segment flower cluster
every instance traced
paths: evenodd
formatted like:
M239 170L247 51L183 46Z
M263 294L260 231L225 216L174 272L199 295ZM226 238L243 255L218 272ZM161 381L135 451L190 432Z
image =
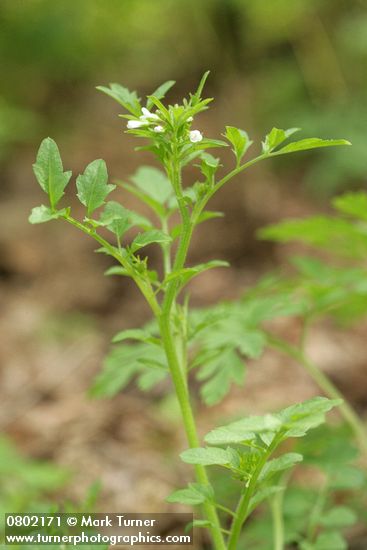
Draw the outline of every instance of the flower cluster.
M127 124L127 128L131 130L146 127L154 124L153 131L157 133L161 133L164 132L164 128L161 124L157 124L157 121L161 121L159 115L150 111L146 108L142 106L142 115L137 119L129 120ZM196 143L202 141L203 137L202 133L198 130L189 131L189 138L192 143ZM190 116L187 120L190 122L194 119Z
M150 112L147 108L143 107L142 110L142 115L136 120L129 120L127 124L127 129L135 129L149 125L160 119L158 115ZM158 125L154 127L154 131L159 132L163 131L163 127Z

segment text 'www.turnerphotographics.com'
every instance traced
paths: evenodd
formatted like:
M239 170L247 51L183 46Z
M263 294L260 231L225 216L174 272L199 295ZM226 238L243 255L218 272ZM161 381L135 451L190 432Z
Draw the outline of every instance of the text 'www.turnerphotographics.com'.
M25 513L21 514L5 514L5 545L12 545L24 544L37 546L56 544L73 546L82 545L126 545L130 546L149 545L180 545L187 546L193 544L192 530L190 530L193 520L193 514L175 514L171 513L161 514L117 514L113 513L103 514L75 513L71 514L40 514Z

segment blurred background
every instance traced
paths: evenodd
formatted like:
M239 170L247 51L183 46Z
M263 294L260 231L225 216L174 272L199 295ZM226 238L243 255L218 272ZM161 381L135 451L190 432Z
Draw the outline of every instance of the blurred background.
M194 242L190 261L220 258L231 262L233 268L203 275L191 287L193 305L208 305L220 298L235 298L265 271L286 261L283 248L255 241L255 230L272 221L328 210L330 197L344 190L366 188L367 70L367 10L363 0L187 0L183 1L161 0L65 0L56 3L45 0L0 0L0 197L1 370L0 375L1 426L4 436L0 448L0 478L17 469L17 476L0 494L0 510L20 508L35 499L55 498L81 502L95 479L101 479L100 503L103 511L162 511L162 501L187 471L183 465L172 467L177 451L186 445L178 431L174 403L164 392L146 396L132 388L110 401L90 401L85 392L99 369L113 334L120 329L137 326L148 319L148 311L130 283L101 276L111 262L93 251L95 247L86 237L59 223L29 227L27 218L31 208L45 200L31 172L40 139L48 135L58 142L66 169L78 175L93 158L105 158L111 178L126 179L141 162L152 162L148 155L134 152L135 141L125 134L119 106L96 90L95 86L117 81L144 96L169 78L178 81L168 98L173 103L194 90L203 71L211 70L206 92L215 98L212 108L197 119L196 124L208 137L219 138L225 124L245 128L257 145L270 128L302 127L303 135L350 139L353 147L290 156L258 166L232 184L215 200L214 209L224 210L225 218L203 228ZM316 389L300 369L285 369L279 358L267 357L249 373L245 390L235 390L219 408L203 413L203 433L215 420L242 411L265 411L285 404L290 393L294 401L314 394ZM316 334L313 353L320 354L325 365L357 406L366 406L364 386L357 383L363 375L365 348L363 331L335 336L326 328ZM120 199L130 208L136 205L121 193ZM49 466L42 469L33 460L48 460Z

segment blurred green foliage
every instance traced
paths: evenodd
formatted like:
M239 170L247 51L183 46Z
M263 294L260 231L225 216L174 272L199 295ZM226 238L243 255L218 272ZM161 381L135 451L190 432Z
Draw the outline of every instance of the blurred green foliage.
M335 427L323 426L312 432L306 440L297 442L294 449L303 454L304 460L300 468L306 470L304 479L297 475L281 476L279 480L284 486L284 492L276 495L268 500L268 506L263 508L263 513L257 517L244 534L242 540L244 547L259 550L271 548L274 534L271 517L272 506L277 498L282 500L282 527L287 548L296 548L302 550L346 550L349 546L344 537L352 532L351 528L358 519L364 523L366 515L364 499L356 499L356 490L365 492L366 474L356 463L357 452L350 440L350 435L344 426ZM310 481L306 476L315 473L315 468L319 469L319 477Z
M33 512L49 510L50 506L49 497L67 483L69 476L67 471L48 462L27 459L22 456L8 438L1 436L0 441L0 513L2 514L13 512L25 512L32 510Z
M95 512L101 486L99 482L92 483L86 493L85 497L79 502L63 501L61 506L57 503L56 494L60 497L60 492L71 479L71 474L66 469L49 462L31 459L23 457L9 438L2 436L0 440L0 512L3 518L6 513L56 513L61 512L70 514L88 512ZM75 548L87 550L107 550L107 546L85 546L77 546ZM15 545L13 550L33 550L36 546L20 545ZM58 550L63 546L57 545L48 545L47 548ZM4 535L2 526L0 530L0 539Z
M11 144L37 141L46 128L50 134L55 125L62 128L72 120L90 86L112 81L123 82L129 86L150 90L160 81L172 77L190 84L205 69L212 70L211 85L222 91L225 110L232 111L233 123L261 134L276 122L282 127L302 126L309 134L315 133L321 137L342 135L354 143L354 147L346 153L331 151L321 155L313 154L312 169L306 161L301 175L291 159L284 160L281 170L290 178L299 181L301 176L320 193L330 193L343 186L362 186L365 180L364 171L365 128L367 119L366 94L366 72L362 70L367 58L367 14L360 0L285 0L253 2L248 0L155 1L112 0L104 3L99 0L82 0L51 3L46 0L3 0L0 7L0 60L3 76L0 97L0 117L3 121L0 133L0 145L5 157ZM231 91L224 96L224 86Z

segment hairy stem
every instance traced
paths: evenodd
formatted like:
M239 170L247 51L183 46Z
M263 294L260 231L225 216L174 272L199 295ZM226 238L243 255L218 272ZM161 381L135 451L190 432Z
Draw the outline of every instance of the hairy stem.
M191 405L187 379L187 368L177 356L177 349L172 331L172 309L175 305L178 288L178 281L174 280L168 285L162 307L162 314L159 318L161 336L174 387L179 404L187 438L190 448L201 447L196 427L196 423ZM173 266L173 271L179 270L184 266L191 239L193 227L190 218L188 209L183 199L181 184L181 169L178 161L173 161L168 171L178 202L182 224L182 231ZM210 529L215 550L226 550L220 523L215 505L206 501L203 505L205 514L211 525ZM209 485L209 481L205 467L200 465L195 465L196 480L203 485Z
M164 243L166 244L162 244L163 258L164 277L165 276L167 276L171 271L171 244L169 243ZM164 233L169 234L169 230L167 218L165 216L161 218L162 230Z
M177 356L174 341L171 333L170 322L168 316L162 316L160 322L160 327L162 339L173 382L179 404L187 438L190 448L200 447L200 443L196 427L196 424L191 405L187 383L183 375ZM211 524L210 528L215 550L226 550L218 515L214 504L206 502L203 506L206 516ZM195 469L196 478L198 482L208 486L209 482L205 467L196 464Z

